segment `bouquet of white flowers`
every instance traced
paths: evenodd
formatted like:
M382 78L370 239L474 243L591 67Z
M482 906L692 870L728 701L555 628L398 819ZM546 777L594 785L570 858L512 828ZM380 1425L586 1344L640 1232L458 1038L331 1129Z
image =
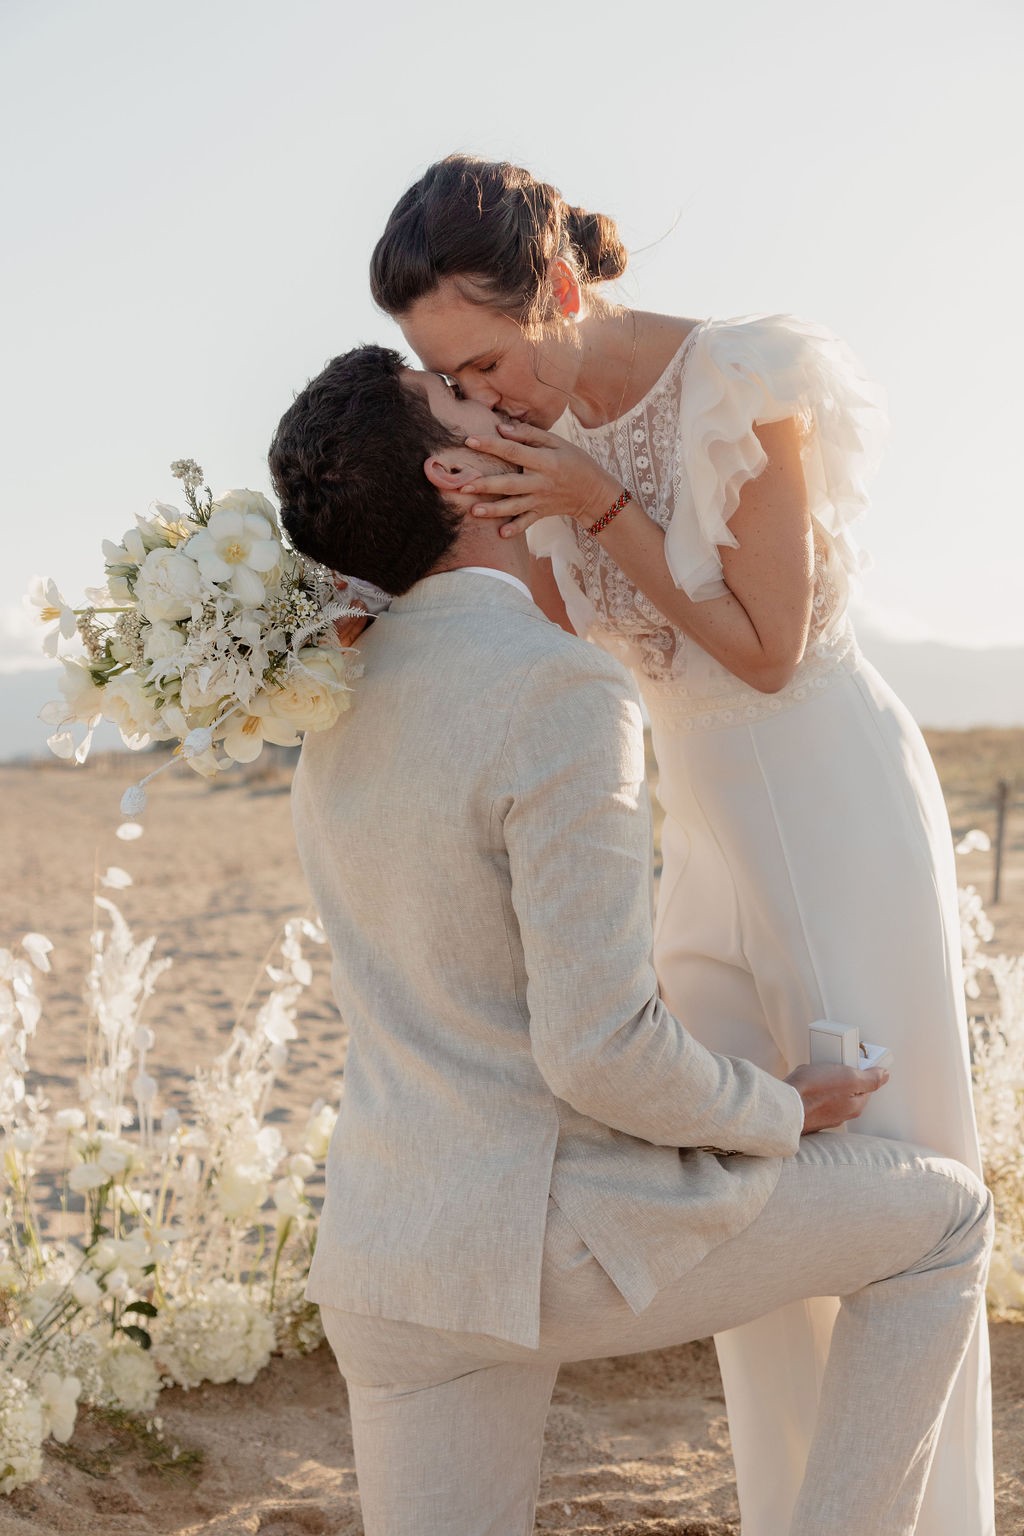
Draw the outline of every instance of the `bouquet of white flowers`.
M57 657L61 638L81 637L85 657L63 656L62 700L45 705L41 718L59 727L48 743L57 756L85 761L96 724L103 718L116 724L127 746L139 750L153 741L177 741L180 757L208 777L235 763L255 760L265 743L297 745L300 732L328 728L347 706L351 681L361 670L338 639L334 621L361 611L341 599L330 572L304 559L284 543L273 506L260 493L234 489L214 499L195 460L175 460L170 469L182 484L189 512L157 502L117 544L105 539L106 585L87 591L88 607L70 608L52 581L35 580L29 597L53 627L43 644L47 654ZM122 807L127 815L142 810L148 777L127 792ZM76 745L71 726L85 725L83 737Z

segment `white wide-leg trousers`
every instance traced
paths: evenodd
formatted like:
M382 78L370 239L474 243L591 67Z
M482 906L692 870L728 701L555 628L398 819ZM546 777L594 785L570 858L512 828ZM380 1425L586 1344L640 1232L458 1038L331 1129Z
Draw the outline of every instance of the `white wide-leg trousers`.
M668 720L652 719L661 799L667 813L654 952L662 993L671 1011L711 1050L752 1060L781 1077L808 1057L807 1024L821 1017L859 1026L862 1038L889 1046L895 1058L891 1079L849 1131L901 1138L930 1147L981 1172L969 1074L954 856L941 790L922 737L905 709L867 665L804 702L751 725L684 734ZM733 1445L744 1536L780 1536L794 1507L814 1429L836 1302L807 1300L716 1339ZM922 1509L918 1536L995 1536L988 1339L983 1326L976 1333L953 1393Z
M793 1515L773 1536L912 1536L942 1412L976 1321L991 1233L990 1201L978 1181L962 1166L878 1137L806 1137L795 1157L785 1161L776 1191L753 1224L634 1314L557 1207L550 1203L541 1292L541 1332L539 1349L322 1307L326 1331L348 1385L365 1536L528 1536L532 1532L545 1415L560 1362L661 1348L712 1334L811 1293L841 1296L803 1483Z

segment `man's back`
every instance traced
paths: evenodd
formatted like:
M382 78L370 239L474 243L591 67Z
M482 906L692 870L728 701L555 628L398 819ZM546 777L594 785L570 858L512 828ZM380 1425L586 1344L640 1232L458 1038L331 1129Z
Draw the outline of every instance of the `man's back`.
M325 1210L309 1294L334 1306L534 1344L537 1334L541 1257L549 1191L634 1307L756 1214L778 1179L777 1155L794 1150L800 1127L794 1091L702 1051L661 1008L649 958L649 826L638 706L630 682L615 662L552 626L521 592L484 574L455 571L428 578L399 600L364 640L365 672L352 709L333 731L307 737L293 795L300 854L334 952L336 995L351 1034L341 1123L332 1147ZM652 1208L678 1198L685 1179L694 1220L674 1243L647 1250ZM676 1150L718 1138L727 1125L728 1146L764 1154L723 1164L709 1153ZM677 1085L669 1098L659 1081L667 1069Z

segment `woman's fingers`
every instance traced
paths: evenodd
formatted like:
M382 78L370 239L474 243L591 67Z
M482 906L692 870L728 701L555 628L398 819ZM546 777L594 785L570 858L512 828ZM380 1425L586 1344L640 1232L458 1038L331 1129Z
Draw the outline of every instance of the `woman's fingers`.
M538 467L538 450L525 444L499 436L484 438L472 436L465 439L465 446L516 465Z
M523 474L509 473L482 476L466 484L460 488L463 494L474 496L487 496L491 495L510 496L529 494L548 489L548 483L540 477L524 472Z
M528 511L513 518L503 524L499 531L500 536L504 538L513 537L521 534L534 523L540 520L542 514L535 511Z
M530 445L551 447L559 445L563 440L551 433L523 421L498 421L498 431L504 437Z

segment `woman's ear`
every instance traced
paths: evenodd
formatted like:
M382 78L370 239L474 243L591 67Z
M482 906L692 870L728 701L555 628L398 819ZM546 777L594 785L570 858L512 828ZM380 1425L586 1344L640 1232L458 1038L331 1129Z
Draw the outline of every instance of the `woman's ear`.
M439 455L432 455L424 461L424 472L429 482L443 494L452 494L461 490L463 486L479 478L481 474L480 468L472 464L469 459L456 451L447 453L448 464Z
M549 269L549 279L556 304L563 318L569 320L576 319L579 315L581 307L581 292L579 280L570 263L560 256L552 262Z

